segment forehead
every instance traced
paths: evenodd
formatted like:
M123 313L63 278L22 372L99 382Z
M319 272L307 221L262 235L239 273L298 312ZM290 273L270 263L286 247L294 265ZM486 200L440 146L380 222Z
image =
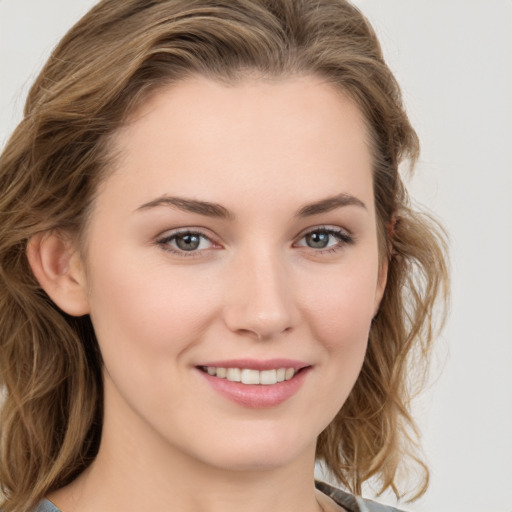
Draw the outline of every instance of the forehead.
M121 157L114 176L118 186L128 191L134 190L147 201L159 195L179 193L219 201L231 191L239 195L269 194L269 190L280 190L282 199L287 195L308 201L341 192L362 196L368 205L374 199L367 196L371 187L371 155L364 119L355 104L339 90L315 77L306 76L275 80L249 79L232 84L227 84L201 77L194 77L157 91L137 110L126 125L117 132L114 142Z

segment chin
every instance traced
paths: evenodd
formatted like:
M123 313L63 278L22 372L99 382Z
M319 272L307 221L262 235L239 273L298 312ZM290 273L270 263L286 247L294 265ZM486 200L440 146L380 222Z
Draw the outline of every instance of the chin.
M272 471L291 466L297 459L302 458L302 454L266 453L267 454L256 453L250 449L232 456L222 457L216 457L214 462L212 459L214 467L225 471L234 472L249 472Z
M227 439L211 440L207 450L203 451L202 456L198 454L201 459L209 465L225 470L238 472L249 471L273 470L292 465L296 461L305 457L310 458L313 464L316 447L316 438L305 439L303 435L290 435L289 431L266 433L255 433L254 431L248 435L231 436Z

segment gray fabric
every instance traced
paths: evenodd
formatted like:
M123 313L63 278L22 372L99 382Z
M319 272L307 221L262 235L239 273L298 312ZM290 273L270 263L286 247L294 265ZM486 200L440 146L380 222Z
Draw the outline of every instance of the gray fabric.
M352 495L323 482L317 481L315 483L317 489L324 493L349 512L402 512L394 507L383 505L373 501L364 499L360 497Z
M365 500L359 497L356 497L322 482L315 482L317 489L330 497L338 504L344 508L349 512L400 512L398 509L380 504L370 500ZM43 500L38 506L35 512L62 512L48 500Z
M359 512L402 512L397 509L393 507L384 505L370 500L366 500L360 497L356 497L359 507Z
M47 501L46 499L41 502L40 503L36 509L35 512L61 512L55 505L48 500Z

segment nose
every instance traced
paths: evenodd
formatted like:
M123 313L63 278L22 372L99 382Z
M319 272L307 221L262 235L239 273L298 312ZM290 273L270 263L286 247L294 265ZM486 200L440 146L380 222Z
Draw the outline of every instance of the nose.
M298 321L298 312L294 299L294 289L290 277L290 272L282 258L267 251L259 251L248 256L240 254L230 270L229 288L226 292L226 299L224 315L226 324L231 331L252 336L259 340L271 339L290 331L295 327Z

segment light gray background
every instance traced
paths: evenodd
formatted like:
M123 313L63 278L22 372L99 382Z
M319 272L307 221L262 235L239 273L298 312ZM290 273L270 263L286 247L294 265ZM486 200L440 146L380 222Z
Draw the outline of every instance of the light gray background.
M453 301L451 317L436 353L436 367L443 370L417 405L417 413L424 435L424 446L433 471L431 489L419 502L401 506L411 511L511 512L512 505L512 122L512 0L356 0L356 4L372 21L381 39L387 59L402 85L408 110L422 141L422 158L410 185L415 197L437 213L445 222L451 237L453 280ZM0 0L0 148L19 120L28 87L53 46L71 25L95 2L90 0Z

